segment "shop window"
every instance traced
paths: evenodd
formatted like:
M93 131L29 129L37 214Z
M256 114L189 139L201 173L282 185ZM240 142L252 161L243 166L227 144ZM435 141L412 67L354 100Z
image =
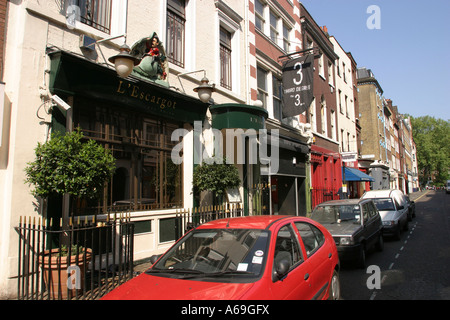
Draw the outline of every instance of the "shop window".
M144 220L142 221L138 221L134 222L135 227L134 229L134 233L137 234L141 234L148 233L152 232L152 220Z
M74 201L75 211L79 214L90 214L99 213L105 210L112 212L117 211L138 211L169 208L179 208L183 207L182 196L182 165L175 165L171 159L171 151L177 142L171 141L171 133L183 125L153 118L149 119L142 114L120 111L110 107L94 106L79 101L74 108L74 127L80 127L84 135L97 141L111 151L116 160L116 171L110 182L105 188L104 197L98 202Z

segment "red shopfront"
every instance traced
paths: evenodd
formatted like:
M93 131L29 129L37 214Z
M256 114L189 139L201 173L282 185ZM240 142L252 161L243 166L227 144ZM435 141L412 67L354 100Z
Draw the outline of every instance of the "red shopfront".
M339 153L320 147L313 145L311 148L311 198L312 208L321 203L327 201L340 199L340 194L342 186L342 182L341 159Z

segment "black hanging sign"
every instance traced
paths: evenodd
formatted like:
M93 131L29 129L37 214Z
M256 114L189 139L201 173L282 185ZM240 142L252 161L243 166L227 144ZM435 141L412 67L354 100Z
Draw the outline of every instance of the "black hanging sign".
M314 97L313 92L313 79L314 59L314 55L306 55L296 59L288 60L283 66L282 88L283 110L283 118L285 118L301 114L308 109Z

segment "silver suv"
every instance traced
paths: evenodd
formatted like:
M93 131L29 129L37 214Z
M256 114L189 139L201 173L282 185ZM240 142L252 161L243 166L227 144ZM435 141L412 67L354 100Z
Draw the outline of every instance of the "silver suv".
M400 240L401 232L403 230L408 230L408 215L409 209L407 200L402 191L395 189L391 189L387 190L373 190L365 192L361 198L364 199L372 199L379 210L383 225L383 235L394 236L395 239Z
M312 219L322 224L332 235L335 241L338 251L339 257L341 261L347 261L356 262L358 266L364 268L366 265L366 253L371 247L376 246L379 251L383 250L384 245L382 231L382 223L380 215L372 200L368 199L347 199L345 200L337 200L325 202L318 205L313 211L311 215Z

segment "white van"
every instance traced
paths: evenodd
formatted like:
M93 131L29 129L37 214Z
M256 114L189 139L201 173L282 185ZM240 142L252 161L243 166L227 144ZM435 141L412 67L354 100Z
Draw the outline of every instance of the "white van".
M408 207L409 203L401 190L393 189L386 190L373 190L365 192L361 198L369 198L373 200L381 216L383 224L383 235L393 235L396 239L400 239L401 230L408 230L408 217L409 209Z

